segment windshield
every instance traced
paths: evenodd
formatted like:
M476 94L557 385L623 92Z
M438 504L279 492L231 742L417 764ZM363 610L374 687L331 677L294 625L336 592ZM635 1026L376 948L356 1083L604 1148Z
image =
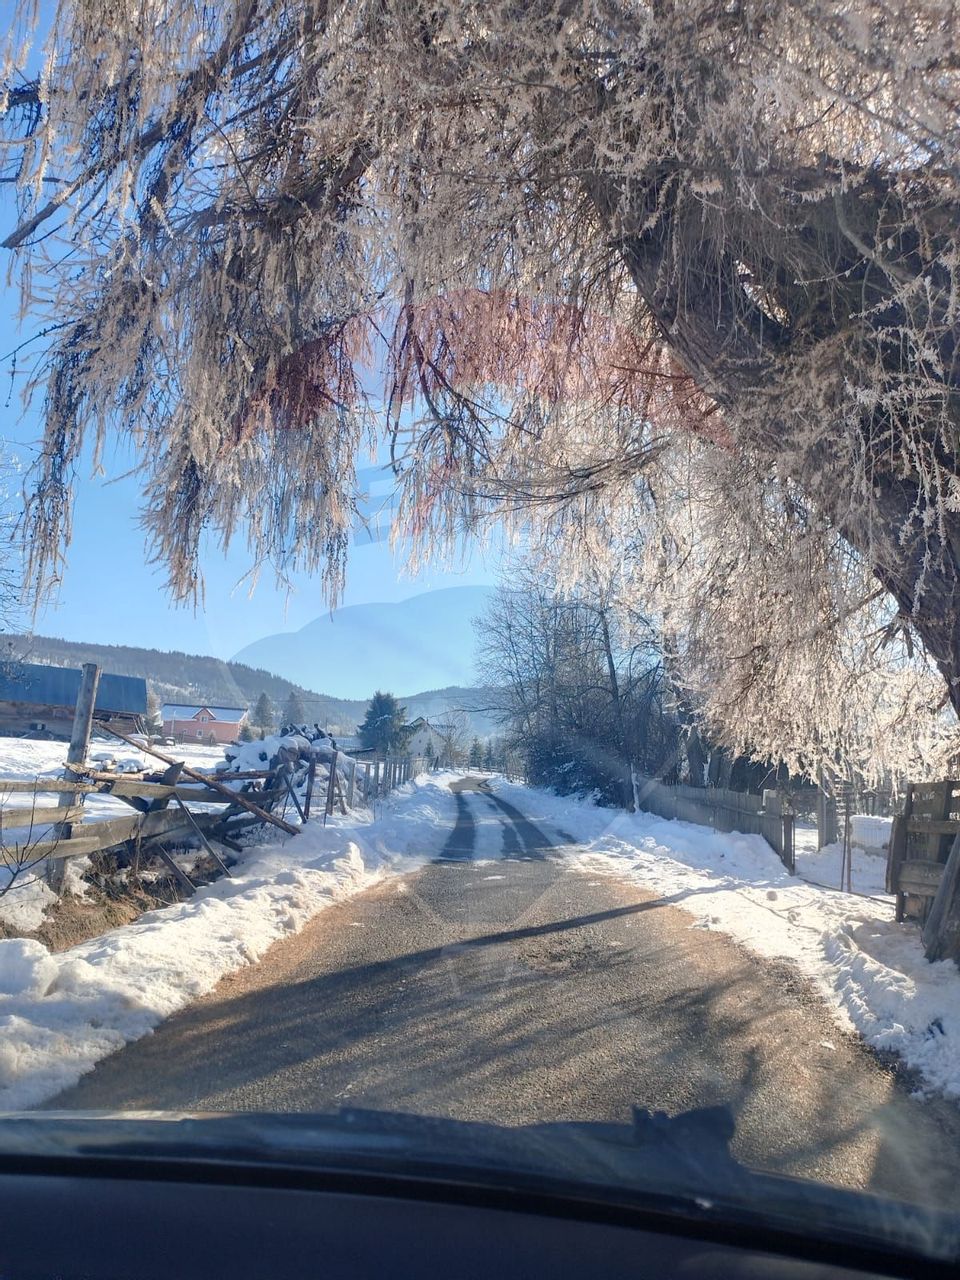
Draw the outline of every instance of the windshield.
M577 3L158 3L101 5L7 5L0 150L6 418L0 456L0 1113L293 1113L303 1124L179 1131L179 1141L314 1153L352 1146L344 1113L404 1114L402 1142L431 1162L599 1185L782 1206L800 1189L841 1189L960 1216L960 616L958 38L955 15L924 1L850 5ZM812 1199L789 1212L814 1224Z

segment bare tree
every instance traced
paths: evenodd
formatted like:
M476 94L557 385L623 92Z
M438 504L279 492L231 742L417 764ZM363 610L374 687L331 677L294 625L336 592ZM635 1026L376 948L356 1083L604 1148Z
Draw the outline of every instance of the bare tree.
M562 595L543 561L511 564L508 587L499 588L479 625L479 669L489 682L503 689L504 699L499 715L511 742L522 754L530 780L557 786L564 791L597 789L608 801L635 805L638 774L675 771L677 756L677 721L670 707L662 655L648 620L613 607L608 597L611 585L592 575L592 590L583 585L574 593Z
M432 727L439 737L441 745L438 754L438 763L442 766L449 767L465 763L470 739L471 729L469 717L466 711L458 707L448 706L436 720L431 722Z

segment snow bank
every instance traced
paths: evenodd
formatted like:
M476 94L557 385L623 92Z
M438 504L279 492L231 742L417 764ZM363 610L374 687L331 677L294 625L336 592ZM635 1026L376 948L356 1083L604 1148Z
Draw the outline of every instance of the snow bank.
M567 841L566 855L575 867L594 874L610 874L635 881L691 915L699 927L719 930L737 939L759 955L794 962L820 989L841 1025L858 1032L874 1049L893 1051L924 1076L924 1088L960 1097L960 970L950 961L931 965L924 959L917 927L894 923L892 899L853 896L807 883L799 875L792 878L760 836L717 833L703 826L599 808L590 803L496 780L493 786L504 798L513 799L533 821ZM857 887L858 860L855 852L854 883Z
M298 930L320 910L387 875L408 871L439 853L455 818L455 800L447 785L456 774L431 774L404 785L384 801L380 818L361 811L309 823L299 835L248 849L228 878L200 890L187 902L143 915L136 923L54 955L35 940L0 940L0 1110L30 1108L70 1085L108 1053L150 1031L160 1021L211 989L224 974L257 960L275 940Z

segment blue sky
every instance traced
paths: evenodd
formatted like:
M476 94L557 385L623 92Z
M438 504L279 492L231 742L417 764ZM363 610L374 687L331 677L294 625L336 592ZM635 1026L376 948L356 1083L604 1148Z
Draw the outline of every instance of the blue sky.
M319 581L296 578L292 594L277 588L268 569L264 572L252 596L244 580L249 567L242 536L238 536L226 557L213 545L204 561L206 596L203 611L174 605L164 591L162 570L147 563L149 554L138 522L140 494L138 477L127 475L133 457L116 445L103 457L103 475L93 476L89 455L79 474L72 543L59 593L35 620L34 630L70 639L141 645L228 657L265 634L298 628L325 611ZM351 551L344 605L396 601L430 590L459 585L486 585L493 582L500 551L474 548L454 570L433 569L411 578L382 537L388 519L392 485L385 467L370 464L363 469L361 480L374 508L380 509L381 540L375 541L359 530ZM6 448L24 468L29 467L42 426L36 409L20 414L20 374L11 392L9 352L36 328L28 322L17 329L17 290L3 286L0 281L0 391L6 405L3 430ZM10 196L0 190L0 228L4 235L15 220Z
M70 639L127 644L211 654L225 659L264 634L297 629L326 611L318 579L296 578L292 593L276 586L269 570L264 571L252 594L245 580L249 564L242 538L238 536L226 557L213 545L204 560L206 590L203 610L174 605L164 590L162 569L149 564L144 535L138 526L139 484L135 476L124 475L130 459L116 448L104 458L104 476L91 476L89 459L80 474L68 566L56 598L38 615L34 630ZM397 601L427 591L455 585L484 585L494 582L498 554L475 547L456 571L434 569L411 577L383 538L376 542L360 530L351 546L344 605ZM41 427L37 413L30 413L7 429L7 448L27 466ZM389 519L390 478L382 467L368 466L362 472L362 482L375 507L383 509L378 521L382 534ZM12 347L8 310L0 327L1 355ZM3 362L5 380L9 362Z

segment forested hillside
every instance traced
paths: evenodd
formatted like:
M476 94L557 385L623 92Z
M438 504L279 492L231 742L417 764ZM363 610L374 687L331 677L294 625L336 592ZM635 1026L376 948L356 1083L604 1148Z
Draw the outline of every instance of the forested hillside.
M365 714L367 700L343 700L308 689L272 672L207 656L121 645L87 643L37 635L9 637L2 646L11 657L27 661L74 667L93 661L114 674L141 676L162 701L253 707L262 691L267 694L276 709L281 710L290 692L296 690L308 719L351 735ZM464 709L468 714L471 732L485 736L494 730L493 722L486 711L469 709L490 707L492 699L485 690L452 687L400 697L410 720L420 715L440 719L449 707ZM371 696L377 683L376 672L370 672Z
M310 719L351 728L364 704L329 697L302 687L271 672L207 656L122 645L96 644L42 636L14 638L12 654L25 660L62 666L78 666L85 662L98 662L105 670L122 675L143 676L161 701L206 702L229 706L253 706L262 691L280 708L292 690L296 690Z

